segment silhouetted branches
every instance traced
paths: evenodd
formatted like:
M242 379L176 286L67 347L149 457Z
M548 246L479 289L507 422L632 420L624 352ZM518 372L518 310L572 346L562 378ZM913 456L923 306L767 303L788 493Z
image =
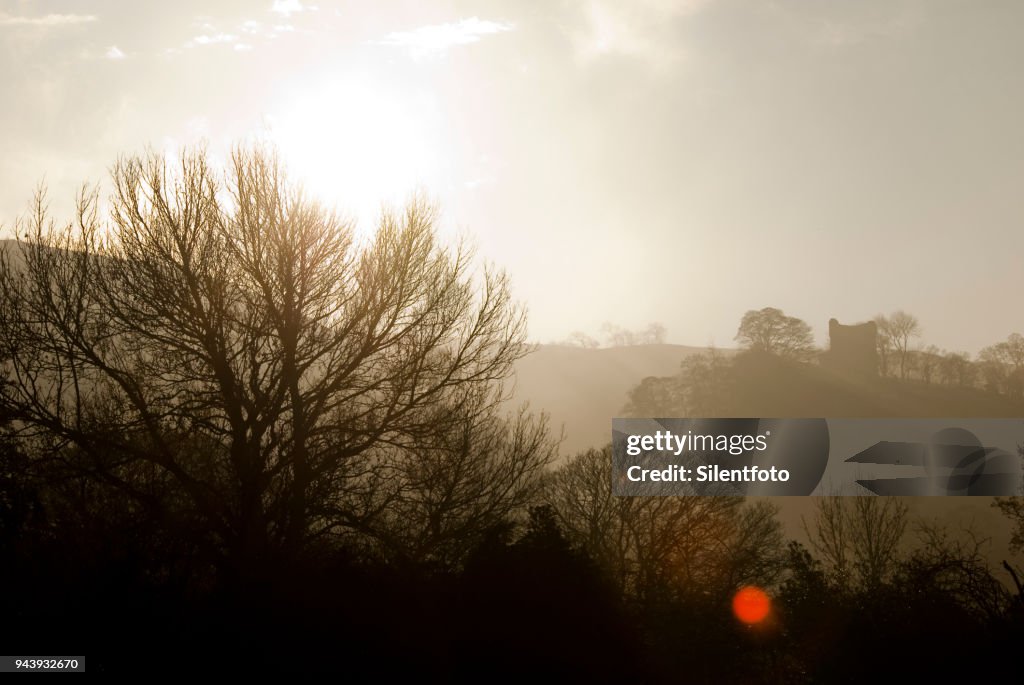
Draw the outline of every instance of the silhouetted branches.
M383 535L379 513L415 490L431 492L442 486L416 469L440 454L482 483L472 495L449 484L447 504L430 509L429 517L473 518L462 507L497 513L527 500L532 480L552 454L544 426L523 415L507 424L501 422L502 384L526 350L524 313L512 303L506 276L487 268L476 278L466 245L446 246L437 241L435 208L417 197L400 212L385 212L370 244L356 245L352 226L288 183L282 165L271 150L236 148L222 181L202 151L185 154L175 165L156 155L123 158L115 165L109 225L100 221L96 193L80 195L77 226L58 228L48 219L42 194L18 232L29 237L4 255L0 279L0 352L8 361L8 387L2 407L15 418L14 433L38 463L48 462L117 491L162 518L198 514L215 539L230 573L239 574L267 559L294 557L310 539L340 528Z

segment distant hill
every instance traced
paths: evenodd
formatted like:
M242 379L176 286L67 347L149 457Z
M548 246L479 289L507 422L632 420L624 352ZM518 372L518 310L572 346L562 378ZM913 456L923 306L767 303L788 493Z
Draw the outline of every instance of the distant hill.
M735 383L730 389L730 408L721 415L746 417L915 418L1024 417L1024 400L1012 399L971 387L959 387L885 378L858 382L816 365L802 364L766 355L741 355L737 358ZM529 401L532 409L549 411L555 429L564 424L566 435L561 454L570 455L584 448L600 446L611 440L610 420L623 414L629 392L648 376L665 377L676 375L684 358L708 350L704 348L665 344L591 349L569 346L543 345L518 363L515 402Z
M864 417L887 418L1005 418L1024 417L1024 400L1010 398L977 388L884 378L857 381L815 364L804 364L765 354L745 354L737 357L735 381L729 392L731 408L727 415L767 417L810 417L843 418Z
M737 356L736 384L731 388L731 410L724 415L755 417L914 418L1024 417L1024 403L978 389L887 379L857 382L816 365L801 364L763 355ZM567 435L561 449L563 459L585 448L602 446L611 440L611 418L622 415L629 391L649 376L667 377L679 373L681 360L707 349L675 345L650 345L597 349L544 345L518 363L515 402L529 401L534 412L542 409L550 413L555 430L563 424ZM996 568L1007 552L1010 534L1008 523L991 506L991 497L958 497L954 498L905 498L915 516L940 520L956 528L973 525L977 532L992 539L991 562ZM801 518L813 514L814 497L779 497L770 499L781 507L781 519L789 536L804 540Z
M629 391L647 376L670 376L678 373L682 361L690 355L706 351L706 348L667 344L656 344L593 349L559 345L542 345L517 364L514 403L529 401L533 411L545 410L550 413L554 430L564 425L566 434L561 451L564 456L589 447L602 445L611 441L611 418L622 415Z

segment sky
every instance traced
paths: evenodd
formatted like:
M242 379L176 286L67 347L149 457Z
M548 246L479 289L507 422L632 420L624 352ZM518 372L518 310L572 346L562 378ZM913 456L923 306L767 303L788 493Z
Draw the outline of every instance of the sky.
M78 187L104 181L117 157L151 148L169 154L203 140L215 158L239 141L271 140L308 190L357 219L362 232L370 234L382 203L399 204L414 191L425 192L441 206L443 231L471 237L481 258L509 271L516 297L528 307L531 339L550 343L578 330L599 337L604 321L636 330L658 320L674 343L730 347L744 311L771 306L808 321L824 346L830 317L849 324L903 308L919 318L925 343L973 353L1024 328L1019 296L1024 292L1024 105L1024 3L1011 1L899 0L853 2L712 0L407 2L306 0L145 2L0 0L0 222L7 237L39 182L45 182L54 214L68 216Z

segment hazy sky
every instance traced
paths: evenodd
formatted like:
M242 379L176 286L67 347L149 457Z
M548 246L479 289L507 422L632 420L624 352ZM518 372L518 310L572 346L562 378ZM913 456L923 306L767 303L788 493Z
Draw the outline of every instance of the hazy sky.
M675 343L729 346L744 310L773 305L809 321L823 344L830 316L849 323L901 308L919 316L928 343L972 352L1024 328L1024 268L1024 3L951 0L749 2L744 0L501 2L218 2L0 1L0 223L9 227L44 176L56 211L65 212L82 181L102 181L117 155L207 139L214 153L246 135L273 139L311 190L359 216L368 231L381 201L399 199L418 186L441 201L446 226L473 236L482 255L510 271L517 296L529 306L531 337L550 342L578 329L597 335L604 320L635 329L661 320Z

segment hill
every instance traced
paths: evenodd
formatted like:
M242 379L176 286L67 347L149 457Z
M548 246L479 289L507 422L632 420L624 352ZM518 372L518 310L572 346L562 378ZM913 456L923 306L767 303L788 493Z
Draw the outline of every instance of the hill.
M566 436L560 452L565 455L594 446L599 446L611 440L611 418L622 415L629 391L647 376L670 376L679 372L680 364L687 356L706 351L706 348L667 344L655 344L594 349L557 345L541 345L517 364L514 403L529 401L532 409L549 411L554 429L564 426Z
M859 382L817 365L798 363L767 355L744 354L736 356L732 381L726 392L728 407L719 414L723 416L756 417L894 418L1024 418L1024 400L1004 397L978 388L931 384L887 378ZM690 355L706 352L707 348L663 344L594 349L544 344L518 363L514 402L529 401L533 409L549 411L554 427L564 426L566 435L561 452L568 456L582 449L600 446L610 441L610 420L622 414L630 391L648 376L667 377L678 375L681 362ZM669 410L663 416L677 415Z
M929 384L887 378L857 382L816 365L800 364L775 357L738 354L729 391L729 409L722 416L771 417L880 418L1009 418L1024 417L1024 403L976 388ZM630 390L648 376L668 377L678 373L681 360L707 349L675 345L647 345L593 350L566 346L542 346L519 363L515 401L529 400L532 409L549 411L554 428L564 425L566 436L560 452L564 458L584 449L609 443L611 418L621 416ZM1006 521L991 506L991 497L906 498L913 514L926 519L937 519L954 527L971 526L992 541L991 562L997 566L1007 553L1010 531ZM814 498L801 497L772 498L781 507L780 517L790 537L804 539L801 518L813 514Z

